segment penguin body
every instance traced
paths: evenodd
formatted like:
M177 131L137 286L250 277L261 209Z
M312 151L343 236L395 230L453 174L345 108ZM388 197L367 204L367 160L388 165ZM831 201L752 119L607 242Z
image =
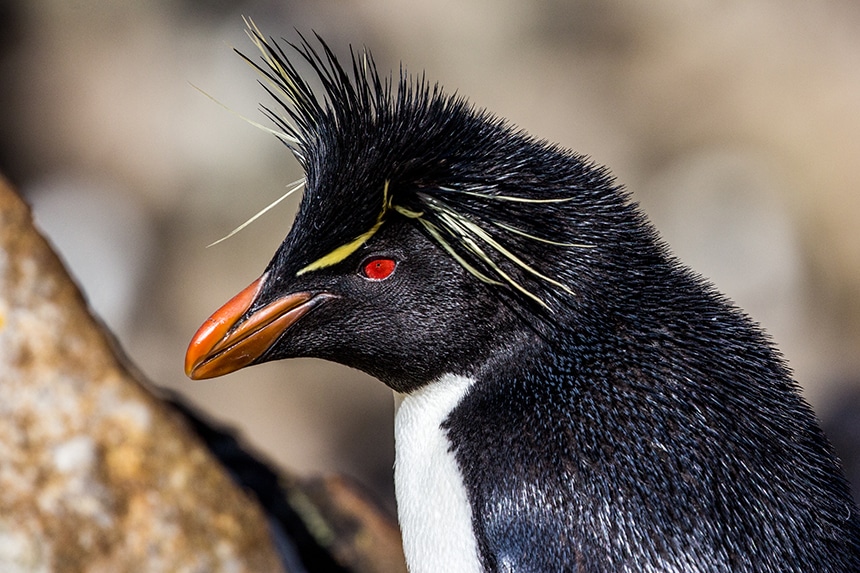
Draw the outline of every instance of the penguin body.
M427 83L402 75L399 82L379 76L368 54L356 54L347 72L323 42L319 53L308 41L293 47L316 74L325 94L319 99L280 47L251 30L265 61L259 68L280 108L269 112L307 173L305 191L294 225L262 276L204 322L188 349L185 369L192 378L206 378L265 361L301 356L329 359L369 372L397 392L395 483L409 571L736 572L847 572L860 570L860 519L835 455L782 360L755 323L671 255L645 217L605 171L582 156L535 139Z

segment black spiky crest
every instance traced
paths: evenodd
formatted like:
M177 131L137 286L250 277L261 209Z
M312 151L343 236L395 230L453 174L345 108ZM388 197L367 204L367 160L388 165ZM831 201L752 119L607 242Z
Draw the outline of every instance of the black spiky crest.
M500 286L549 310L551 302L574 294L567 279L573 271L563 267L571 252L592 249L600 239L600 227L588 219L620 214L631 229L641 224L637 213L626 209L626 200L606 173L582 157L534 139L487 112L475 109L461 97L444 94L440 87L401 71L399 81L379 74L370 52L350 50L352 70L346 71L327 44L317 35L320 52L302 35L299 43L284 42L311 68L323 90L320 99L276 40L266 39L250 20L247 33L262 54L264 66L239 53L264 77L263 85L278 103L278 111L263 107L281 131L278 135L296 155L306 172L306 190L294 227L314 228L313 246L291 232L284 244L289 252L303 255L304 265L294 271L297 275L335 264L366 242L391 216L410 219L475 277L486 283Z

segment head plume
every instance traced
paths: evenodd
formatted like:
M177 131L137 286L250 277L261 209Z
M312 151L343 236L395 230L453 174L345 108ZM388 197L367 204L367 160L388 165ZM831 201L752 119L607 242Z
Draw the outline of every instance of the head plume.
M328 45L316 35L317 47L302 35L299 43L284 42L298 57L294 63L280 43L264 37L251 21L247 32L262 54L262 65L244 56L263 77L263 83L278 105L263 108L280 129L279 137L293 151L307 173L306 189L296 223L315 228L313 246L291 232L284 244L294 257L297 250L303 259L298 275L338 263L362 245L391 217L409 219L476 278L549 309L550 299L559 300L575 294L569 283L570 270L555 266L572 252L593 248L601 235L587 219L626 202L605 172L574 154L532 138L485 111L477 110L460 97L444 94L440 88L401 70L398 80L379 74L370 52L351 50L351 69L345 69ZM309 66L321 88L321 98L299 72L297 65Z

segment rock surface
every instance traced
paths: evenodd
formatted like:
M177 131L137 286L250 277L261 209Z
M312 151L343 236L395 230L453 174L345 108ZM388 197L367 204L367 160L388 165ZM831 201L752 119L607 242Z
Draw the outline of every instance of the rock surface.
M29 209L0 178L0 431L0 570L7 572L76 571L173 571L204 572L283 571L280 559L272 546L264 513L231 479L175 412L164 406L128 371L103 329L89 316L84 299L45 240L33 229Z

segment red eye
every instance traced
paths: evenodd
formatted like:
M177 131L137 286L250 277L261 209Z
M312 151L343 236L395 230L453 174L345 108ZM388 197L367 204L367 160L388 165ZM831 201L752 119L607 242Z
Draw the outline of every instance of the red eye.
M363 268L363 273L365 277L371 280L383 280L389 277L394 271L397 265L396 260L384 258L377 258L366 262Z

